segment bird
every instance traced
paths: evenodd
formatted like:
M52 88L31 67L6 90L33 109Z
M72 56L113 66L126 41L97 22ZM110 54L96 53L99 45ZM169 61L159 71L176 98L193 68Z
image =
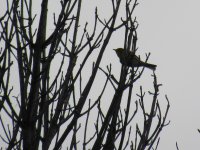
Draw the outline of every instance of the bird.
M155 70L157 66L157 65L152 64L144 62L145 61L140 60L140 58L134 54L135 53L129 51L125 52L126 51L122 48L116 48L118 49L113 49L116 53L119 58L121 63L126 66L131 67L144 67L148 68L152 70Z

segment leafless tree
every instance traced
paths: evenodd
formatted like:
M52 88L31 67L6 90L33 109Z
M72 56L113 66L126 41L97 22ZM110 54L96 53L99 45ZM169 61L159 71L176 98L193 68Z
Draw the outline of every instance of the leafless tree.
M145 107L144 93L142 87L140 87L140 92L136 98L133 97L133 85L142 75L145 68L132 68L122 65L119 80L112 72L112 64L108 65L107 69L103 69L100 65L109 42L114 32L124 29L124 36L119 37L124 41L124 50L136 52L137 33L136 31L138 25L133 13L138 3L137 0L112 0L107 3L112 9L112 14L107 14L108 18L104 20L98 15L98 7L94 10L93 28L88 28L88 21L84 24L80 23L83 0L61 0L59 13L53 15L53 19L54 29L49 32L47 18L52 15L48 10L48 0L42 0L40 12L37 15L33 14L34 6L32 0L7 0L7 11L0 18L0 43L1 48L0 59L0 123L2 128L0 132L1 138L0 142L3 148L33 150L41 149L45 150L50 149L91 149L95 150L130 149L136 150L153 149L157 149L159 142L159 134L163 128L167 124L166 119L169 108L169 102L166 96L167 107L163 112L158 101L159 85L154 71L153 74L153 83L154 91L149 93L152 97L152 101L150 111ZM103 72L105 76L105 83L101 83L103 86L101 93L97 96L95 102L88 98L89 93L96 91L93 88L96 75ZM111 85L114 92L113 98L110 100L109 107L107 111L102 110L102 101L106 90L110 90L107 84ZM143 123L137 123L134 119L139 110L142 110L142 117ZM123 99L126 105L123 112L121 104ZM120 17L119 11L120 9L127 15ZM92 66L92 72L88 71L87 63ZM94 132L90 131L91 126L95 128ZM126 93L128 98L122 99ZM91 114L95 121L91 122ZM133 130L134 124L135 122L135 130ZM86 71L87 75L83 76Z

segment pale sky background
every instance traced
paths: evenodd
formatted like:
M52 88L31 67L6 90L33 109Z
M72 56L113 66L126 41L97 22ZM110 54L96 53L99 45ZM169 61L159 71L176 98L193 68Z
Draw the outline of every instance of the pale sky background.
M175 144L177 140L180 150L195 150L200 148L200 135L197 131L200 126L200 72L200 60L199 56L200 52L200 2L199 0L155 0L140 0L135 13L139 23L138 34L138 48L144 50L139 53L145 57L145 52L151 52L151 56L149 61L158 65L156 72L159 82L163 84L160 91L162 96L167 94L170 101L171 107L168 116L168 118L171 122L169 126L165 127L161 133L161 141L159 146L159 150L176 150ZM105 64L111 60L110 57L113 57L113 62L118 61L114 53L110 51L109 54L110 55ZM110 49L124 46L117 43L108 45ZM143 78L152 74L148 71L145 71ZM55 1L51 0L50 5ZM106 11L104 12L99 12L103 15ZM120 35L118 35L117 39L120 39ZM113 69L119 69L115 68L113 63ZM164 97L160 99L164 101ZM84 17L89 17L88 14ZM141 82L145 84L145 81Z
M139 1L140 4L137 9L138 10L137 17L140 26L138 32L139 39L138 43L140 47L147 49L152 52L151 60L156 62L158 65L157 73L159 81L163 83L162 92L166 93L170 99L171 109L168 117L171 121L171 124L163 130L161 138L160 149L162 150L175 149L175 141L178 142L180 150L196 150L200 148L200 135L197 131L197 128L200 128L200 97L199 93L200 85L200 57L199 59L200 51L200 21L199 17L200 11L199 7L200 5L200 0L189 0L191 1L183 0L147 0L145 1Z

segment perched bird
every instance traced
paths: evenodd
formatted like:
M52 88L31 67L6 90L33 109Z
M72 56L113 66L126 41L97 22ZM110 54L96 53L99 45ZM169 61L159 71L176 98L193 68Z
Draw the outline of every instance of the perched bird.
M123 48L116 48L118 49L114 49L119 58L121 63L124 65L131 67L146 67L150 69L154 70L156 69L156 65L147 63L140 60L141 59L134 54L135 53L128 51L127 54Z

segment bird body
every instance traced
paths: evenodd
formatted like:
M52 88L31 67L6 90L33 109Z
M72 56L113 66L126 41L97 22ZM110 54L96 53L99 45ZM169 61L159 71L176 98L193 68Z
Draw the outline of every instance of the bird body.
M144 62L132 52L128 51L129 52L124 52L126 51L122 48L116 48L118 49L114 49L119 58L121 63L124 65L131 67L146 67L150 69L154 70L156 69L156 65Z

